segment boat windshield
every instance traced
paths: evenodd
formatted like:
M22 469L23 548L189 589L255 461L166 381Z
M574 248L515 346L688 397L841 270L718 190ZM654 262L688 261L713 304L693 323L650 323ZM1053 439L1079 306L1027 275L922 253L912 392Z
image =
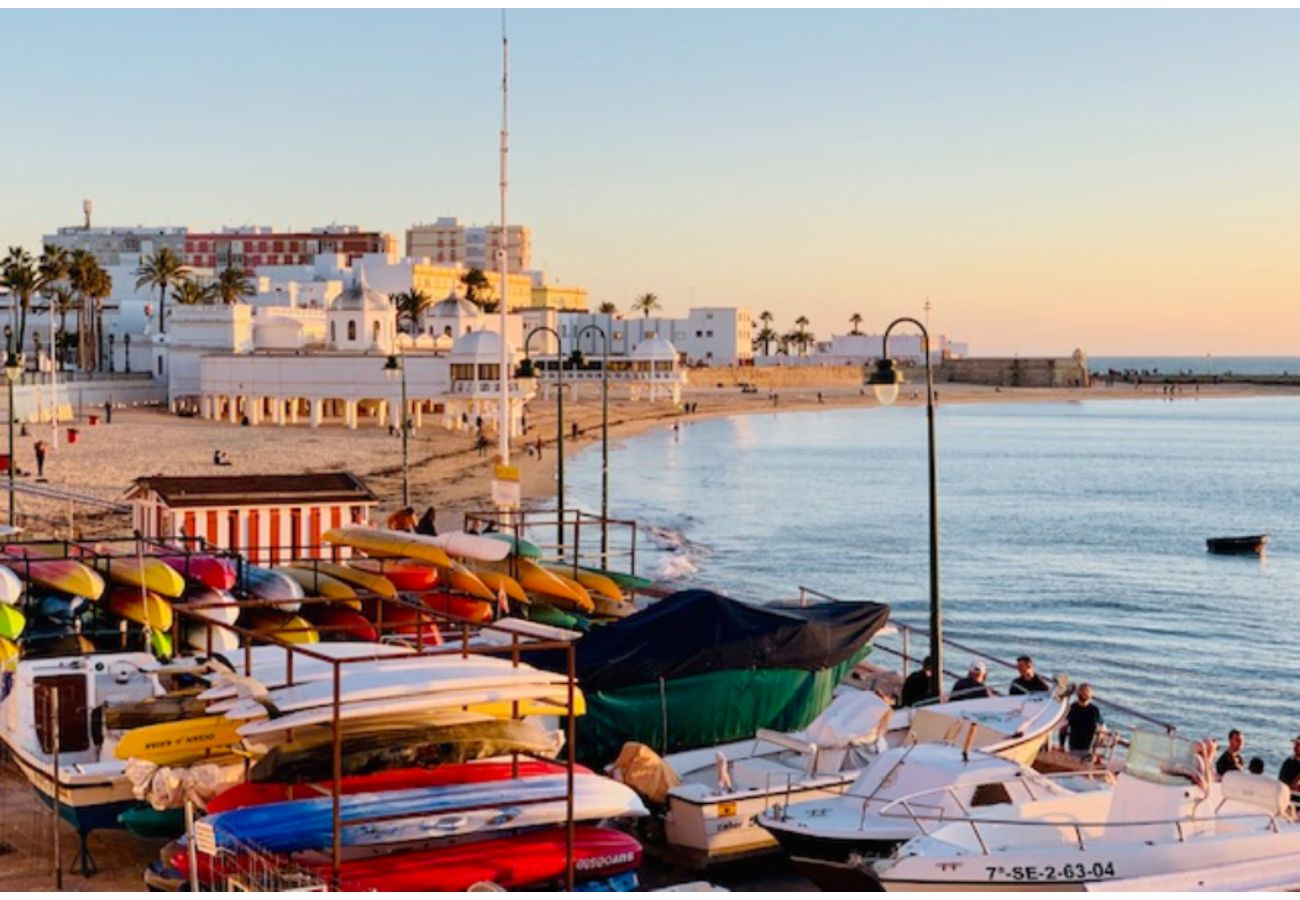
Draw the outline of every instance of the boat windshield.
M1189 780L1198 781L1206 776L1206 759L1196 752L1197 743L1175 735L1149 732L1137 730L1132 734L1125 765L1126 774L1151 783L1166 785L1187 784Z

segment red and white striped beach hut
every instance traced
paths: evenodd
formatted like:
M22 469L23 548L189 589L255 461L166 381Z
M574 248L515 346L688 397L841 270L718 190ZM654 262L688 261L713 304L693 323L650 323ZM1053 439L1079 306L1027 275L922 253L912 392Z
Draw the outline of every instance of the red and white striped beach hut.
M251 563L273 565L299 559L337 556L341 553L321 548L321 535L330 528L367 524L379 498L356 476L347 471L310 474L177 477L151 476L137 478L126 495L133 508L133 526L143 537L167 542L181 537L200 538L216 548L242 553Z

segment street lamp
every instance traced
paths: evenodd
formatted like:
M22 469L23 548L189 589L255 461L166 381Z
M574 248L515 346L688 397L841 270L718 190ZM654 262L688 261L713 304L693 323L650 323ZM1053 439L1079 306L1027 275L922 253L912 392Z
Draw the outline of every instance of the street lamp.
M608 567L608 488L609 465L608 440L609 408L608 404L609 340L606 330L595 324L589 324L579 331L577 337L579 341L586 332L590 330L600 334L602 341L602 473L601 506L602 529L601 534L601 547L602 567Z
M399 355L389 355L383 369L384 375L389 382L400 381L401 389L401 404L400 408L402 447L402 504L404 508L410 505L409 472L408 409L406 369Z
M14 423L14 386L23 374L24 364L20 354L15 354L13 328L7 324L4 329L7 350L4 366L4 373L7 384L8 444L8 523L11 527L15 525L15 446Z
M942 626L938 552L939 536L933 381L930 354L930 339L928 331L922 323L910 317L901 317L892 322L884 332L882 352L874 371L865 379L881 405L891 405L897 398L900 386L904 379L902 371L889 356L888 346L889 336L894 327L904 322L914 325L921 331L925 365L929 463L930 548L930 654L932 664L932 688L936 697L941 696L943 672L942 661Z
M556 339L558 368L557 383L557 481L558 504L557 535L558 550L562 557L564 550L564 504L565 500L564 483L564 430L563 409L564 387L563 371L564 365L563 346L560 334L553 328L543 325L532 329L526 337L524 345L524 357L516 377L528 377L534 367L529 355L529 347L534 336L541 332L549 333Z

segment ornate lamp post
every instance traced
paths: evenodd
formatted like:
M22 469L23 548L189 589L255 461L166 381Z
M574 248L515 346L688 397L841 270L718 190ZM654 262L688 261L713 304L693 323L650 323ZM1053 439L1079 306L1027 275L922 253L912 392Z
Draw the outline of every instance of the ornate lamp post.
M580 340L585 333L590 330L600 334L602 341L602 470L601 493L601 514L602 518L601 545L602 567L608 567L608 515L609 457L608 435L609 417L608 393L609 357L609 338L605 329L595 324L589 324L578 332L577 339Z
M904 378L901 370L889 356L888 348L889 336L894 327L903 323L913 324L920 330L925 361L929 470L930 555L930 655L932 662L932 688L936 697L942 695L942 621L939 582L939 549L937 478L935 439L935 415L933 393L933 379L930 356L930 339L927 328L920 322L910 317L902 317L892 321L883 334L882 353L874 371L866 379L881 405L890 405L895 401Z
M564 365L563 344L560 334L554 329L548 326L539 326L530 331L525 340L524 347L524 357L516 377L531 377L534 368L529 353L529 347L534 336L542 332L548 333L556 339L558 368L557 383L557 487L558 502L557 537L558 550L563 556L565 539L564 526L564 504L565 500L564 481L564 419L563 414L564 382L563 373Z
M400 407L400 421L402 444L402 504L404 508L410 505L409 476L409 451L407 382L404 362L399 354L389 355L383 369L385 377L389 382L400 381L401 400Z

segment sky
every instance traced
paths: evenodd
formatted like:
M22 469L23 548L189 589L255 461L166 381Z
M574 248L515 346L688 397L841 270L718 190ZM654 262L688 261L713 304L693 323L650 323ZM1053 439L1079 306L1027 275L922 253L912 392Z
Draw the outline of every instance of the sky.
M561 282L587 285L593 305L655 292L670 315L700 304L770 310L784 330L802 313L819 339L845 332L855 311L870 333L932 301L932 326L981 354L1290 354L1300 352L1300 12L1085 11L615 12L511 11L510 220L533 228L535 263ZM34 246L59 225L80 223L82 197L94 198L96 224L313 226L338 222L402 234L410 223L452 214L473 225L496 222L501 18L497 11L299 11L0 12L5 39L0 244Z

